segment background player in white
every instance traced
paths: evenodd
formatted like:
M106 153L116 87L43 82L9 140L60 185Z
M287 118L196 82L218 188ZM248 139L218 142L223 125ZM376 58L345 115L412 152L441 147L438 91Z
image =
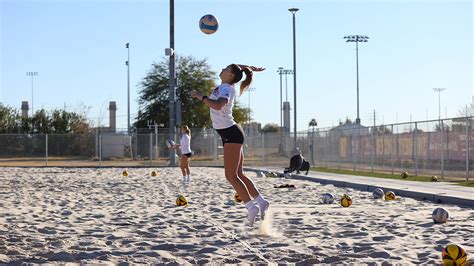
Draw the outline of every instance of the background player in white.
M190 159L192 155L192 152L190 147L191 137L191 133L189 128L186 124L181 127L181 132L182 136L181 137L180 144L175 144L170 148L175 149L180 148L181 152L181 162L180 166L182 171L183 177L183 182L189 182L190 180L190 171L189 167L190 163Z
M249 225L252 226L258 213L260 212L262 220L264 219L269 203L258 190L255 185L243 172L243 166L244 156L242 148L244 140L244 136L242 128L235 122L232 113L236 91L233 85L241 80L244 72L246 76L245 80L240 83L240 95L249 87L253 76L253 71L263 71L264 68L235 64L231 64L222 70L219 76L222 84L218 86L209 97L195 90L190 94L195 98L200 100L210 108L210 114L213 127L218 133L221 136L224 148L224 161L225 175L227 179L244 202L248 210L248 217ZM256 201L257 205L253 202L252 198Z

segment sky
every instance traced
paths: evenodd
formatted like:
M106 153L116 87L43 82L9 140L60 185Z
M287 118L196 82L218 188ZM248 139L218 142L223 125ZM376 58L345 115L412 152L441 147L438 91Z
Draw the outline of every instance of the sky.
M455 117L473 100L473 3L469 0L371 0L305 0L295 1L273 0L175 0L175 49L177 54L207 60L214 71L218 72L228 64L237 63L266 67L265 71L254 74L253 90L241 96L237 101L253 110L253 120L263 124L280 122L280 78L277 72L278 67L293 69L293 40L292 15L287 8L296 7L296 62L297 126L299 131L308 129L308 123L314 117L320 127L334 126L348 118L354 121L357 115L355 43L346 43L343 37L349 35L365 35L370 38L368 42L359 44L359 85L360 117L363 125L370 125L379 124L437 119L441 109L441 117ZM152 64L166 59L165 50L169 45L169 0L0 0L0 103L20 109L21 101L31 101L33 88L34 109L41 108L48 110L65 108L69 111L87 110L87 117L97 125L108 125L108 101L117 101L117 128L127 128L127 50L124 45L130 42L130 112L133 120L138 111L139 84L151 69ZM219 19L219 30L213 35L202 34L198 26L199 19L206 14L212 14ZM293 76L289 75L287 85L283 76L282 92L284 102L287 94L292 110L294 106ZM25 72L38 72L33 81ZM447 88L440 95L432 88ZM293 129L293 113L290 121Z

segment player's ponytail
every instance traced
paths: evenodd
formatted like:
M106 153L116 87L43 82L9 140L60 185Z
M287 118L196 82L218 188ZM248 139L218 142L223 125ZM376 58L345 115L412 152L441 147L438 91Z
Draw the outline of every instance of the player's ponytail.
M252 81L253 75L253 74L252 70L248 67L245 67L242 69L244 73L245 71L246 76L245 80L241 82L240 89L240 95L249 87Z
M240 89L240 95L249 87L252 81L253 72L252 71L249 67L245 66L240 66L236 64L232 64L231 66L231 70L234 75L234 79L232 80L232 84L234 84L238 82L242 79L243 73L244 71L246 76L245 80L241 82Z

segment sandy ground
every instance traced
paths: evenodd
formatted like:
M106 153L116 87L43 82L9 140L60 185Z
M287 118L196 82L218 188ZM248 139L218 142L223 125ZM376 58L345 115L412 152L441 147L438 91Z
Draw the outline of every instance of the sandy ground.
M233 202L233 190L224 177L222 168L193 167L190 185L183 185L179 168L158 168L158 177L150 177L151 168L129 169L130 177L121 176L124 168L93 169L75 168L0 168L0 263L19 263L23 262L46 263L78 262L83 263L167 263L189 264L214 263L280 263L395 264L441 264L441 249L449 243L462 244L471 259L474 255L474 210L451 205L443 205L406 198L388 202L372 199L371 193L305 181L277 178L257 177L257 173L248 173L271 204L269 218L258 222L251 228L245 224L246 212L245 205ZM320 194L331 192L339 197L347 192L354 200L352 207L344 208L336 203L327 205L320 203ZM430 215L437 206L449 210L450 218L447 224L434 224ZM189 207L177 207L174 200L181 193L189 199ZM284 184L294 184L295 189L273 187Z

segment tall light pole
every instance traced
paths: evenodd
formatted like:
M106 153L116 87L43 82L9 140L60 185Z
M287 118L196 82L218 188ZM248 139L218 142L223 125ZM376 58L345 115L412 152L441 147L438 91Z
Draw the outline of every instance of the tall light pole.
M126 60L127 72L127 130L129 136L131 134L130 119L130 52L129 43L126 43L126 48L128 53L127 62Z
M293 27L293 71L294 91L294 148L296 151L297 145L297 97L296 90L297 92L296 79L296 45L295 18L295 13L300 10L297 8L289 8L291 9L287 9L292 13Z
M444 147L443 138L442 136L444 128L441 118L441 117L440 96L442 91L447 90L444 88L434 88L432 89L436 92L438 92L438 96L439 112L439 129L441 133L441 150L440 154L441 160L441 178L444 178Z
M31 78L31 117L35 116L34 115L34 108L33 104L34 96L34 77L37 76L38 76L38 72L26 72L26 76L30 76Z
M356 124L360 124L359 107L359 77L358 58L358 42L368 42L369 37L364 35L349 35L344 37L345 40L346 38L346 42L355 42L356 44L356 67L357 87L357 113Z
M282 77L284 68L283 67L279 67L277 71L280 77L280 104L279 102L280 108L280 132L282 132L282 114L282 108L283 110L282 103Z
M169 139L174 141L176 133L175 110L176 79L175 66L174 38L174 0L170 0L170 45L169 68ZM176 150L171 148L170 153L170 166L176 166Z
M439 121L441 121L441 112L440 99L441 91L442 93L445 89L446 91L446 88L433 88L433 91L438 92L439 100L438 98L439 112Z
M287 92L288 87L287 76L289 73L290 75L294 74L293 70L288 69L284 69L286 70L283 70L283 74L285 74L285 90L286 98L285 98L288 103L288 90Z

